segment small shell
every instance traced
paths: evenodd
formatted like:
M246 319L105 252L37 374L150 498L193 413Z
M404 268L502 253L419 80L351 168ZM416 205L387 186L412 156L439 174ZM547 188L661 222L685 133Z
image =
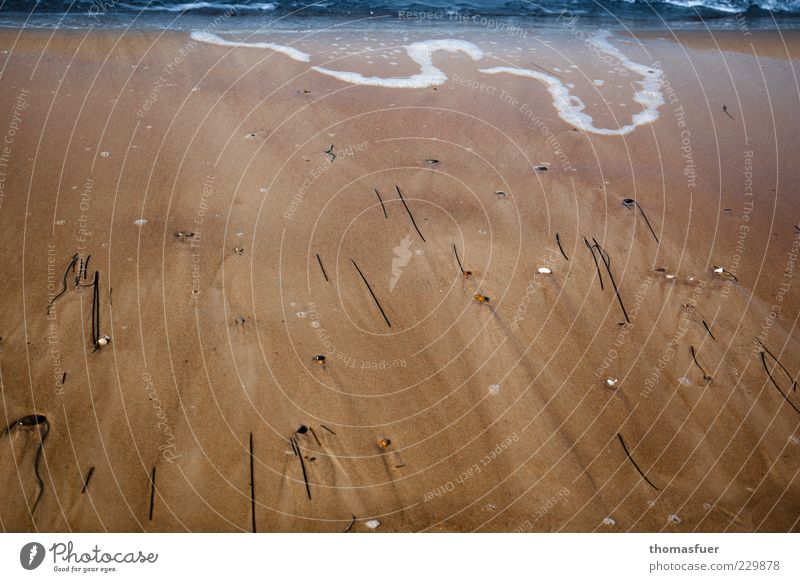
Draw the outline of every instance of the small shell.
M499 394L501 389L501 385L499 384L493 384L489 386L489 393L493 395L495 395Z
M111 339L109 336L105 335L100 337L97 341L97 345L102 346L107 346Z
M546 267L540 267L536 270L541 274L551 274L552 272L552 270Z
M716 267L713 272L716 274L723 274L725 270L724 269L723 267Z
M616 522L613 518L609 517L605 517L602 521L603 525L611 526L615 526Z
M669 274L665 276L666 278L671 280L676 278L676 275L670 274Z
M148 221L147 219L138 219L134 221L134 225L141 226L145 225L149 222Z
M610 378L606 379L606 384L610 387L614 387L618 383L618 379L614 378Z
M381 524L380 520L376 519L372 519L365 522L366 526L371 529L377 529Z

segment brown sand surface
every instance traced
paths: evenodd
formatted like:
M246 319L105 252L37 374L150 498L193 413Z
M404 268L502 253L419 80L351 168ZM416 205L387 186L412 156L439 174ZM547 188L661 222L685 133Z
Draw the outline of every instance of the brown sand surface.
M544 85L521 76L484 75L465 53L436 53L433 60L450 78L436 88L396 89L345 84L273 51L191 44L185 32L0 31L0 140L11 135L0 203L0 252L8 275L0 280L0 364L4 433L0 441L0 523L5 531L251 531L356 531L370 531L366 520L379 519L378 531L800 531L800 396L791 383L800 370L798 253L800 212L798 146L797 36L762 33L743 40L741 30L676 40L649 34L614 42L638 63L660 62L669 91L658 120L621 137L581 132L558 117ZM625 123L635 111L630 81L593 85L606 71L568 32L551 35L532 64L552 71L578 64L574 82L599 126ZM413 75L418 66L399 57L399 64L364 64L366 75ZM603 290L584 237L606 251L620 300L601 261ZM95 352L91 337L95 271L98 275L99 332L112 340ZM634 197L658 236L657 243L640 211L621 202ZM385 320L353 263L357 264L385 313ZM39 424L14 422L38 414Z

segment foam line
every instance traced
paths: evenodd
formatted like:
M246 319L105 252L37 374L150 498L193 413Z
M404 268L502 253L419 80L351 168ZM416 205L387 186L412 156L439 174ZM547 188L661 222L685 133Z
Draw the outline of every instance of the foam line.
M290 46L264 42L254 42L250 43L244 42L226 40L212 33L201 31L191 32L191 38L197 41L220 46L225 46L245 48L269 49L283 54L297 61L306 62L310 62L310 55Z
M570 88L557 78L539 71L515 67L496 67L479 70L483 73L490 74L506 73L542 81L553 98L553 103L561 119L582 130L602 135L627 135L642 125L654 122L659 117L658 110L665 102L660 89L661 73L659 69L633 62L625 55L607 41L604 33L592 38L590 42L600 51L617 59L620 65L641 76L644 80L636 82L641 86L640 90L634 93L633 100L643 106L643 110L632 116L631 123L616 129L598 128L590 115L584 112L585 104L579 97L570 94Z
M340 71L319 67L313 67L313 70L353 84L374 86L390 88L424 88L443 84L447 79L447 75L433 64L432 60L433 52L444 51L453 53L463 52L476 61L483 59L483 51L472 43L460 40L445 39L416 42L404 47L410 58L420 66L420 73L407 77L368 77L356 72Z

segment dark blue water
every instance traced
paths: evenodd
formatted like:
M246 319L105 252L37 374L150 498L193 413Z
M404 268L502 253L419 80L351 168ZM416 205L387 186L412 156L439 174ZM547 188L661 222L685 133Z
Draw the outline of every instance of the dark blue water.
M417 14L420 19L425 14L451 14L513 17L544 17L557 15L566 10L578 15L589 16L631 18L674 17L683 18L702 17L706 18L741 13L751 16L775 14L780 15L800 15L800 0L541 0L537 1L467 0L444 1L431 0L424 2L409 0L328 0L315 3L292 0L206 0L200 1L176 0L0 0L0 12L74 13L113 14L142 12L217 14L233 9L240 15L271 14L277 16L292 14L314 16L349 16L370 15L402 17L402 13Z

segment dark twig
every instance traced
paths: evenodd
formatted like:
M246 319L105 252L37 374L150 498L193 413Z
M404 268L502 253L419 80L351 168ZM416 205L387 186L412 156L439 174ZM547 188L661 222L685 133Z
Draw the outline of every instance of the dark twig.
M303 477L308 498L310 501L311 497L310 486L308 481L307 474L303 458L302 452L299 447L299 446L293 436L290 440L293 440L295 446L299 452L299 458Z
M629 451L621 434L619 432L617 435L622 446L628 458L639 473L645 480L648 484L656 490L659 491L660 489L653 484L640 468L631 455Z
M149 516L149 521L153 521L154 507L154 501L156 486L156 467L154 466L152 467L151 486L150 505Z
M40 473L39 466L40 461L43 454L43 449L45 440L49 434L50 428L49 422L46 416L42 415L30 415L21 418L15 421L5 428L1 436L9 435L15 428L27 428L36 427L39 437L39 444L34 461L34 472L38 487L38 494L31 510L31 516L34 513L44 493L44 483Z
M453 248L455 256L456 259L462 275L465 273L463 266L458 255L457 250L455 243L453 243Z
M601 290L604 290L604 287L602 275L599 266L593 247L589 243L587 239L583 237L586 246L589 250L593 258L596 269L599 279Z
M336 433L326 426L324 425L320 425L321 427L322 428L335 436L336 436Z
M327 275L323 265L319 254L316 254L316 257L318 260L319 265L326 281L330 281Z
M797 382L796 380L783 365L779 360L766 346L760 339L761 338L756 338L758 342L764 349L769 356L772 357L785 373L792 383L793 391L796 391L797 387Z
M707 323L706 323L704 319L702 322L704 326L711 338L715 341L717 340L711 331Z
M405 201L405 200L398 186L396 184L396 189L399 196L408 214L415 229L424 242L426 242L426 240L417 226L414 217Z
M636 200L636 205L638 208L653 236L656 242L660 244L660 242L643 209L640 204Z
M391 328L391 324L383 309L378 300L365 276L363 274L358 266L352 258L351 261L357 270L362 279L367 287L371 295L379 309L384 319L387 324L387 326Z
M249 437L249 441L250 481L251 512L252 530L253 534L257 532L256 521L256 505L255 494L254 471L254 454L253 435L251 431Z
M598 250L605 266L621 308L624 316L627 323L631 323L629 318L611 270L611 261L610 257L602 248L597 241L593 237L594 245Z
M335 161L336 157L337 157L335 152L334 151L334 144L330 144L332 145L324 152L332 158L330 160L331 162Z
M559 233L556 233L556 241L558 245L559 249L561 253L568 262L570 260L569 259L564 250L562 246Z
M342 533L346 533L350 532L355 524L356 520L356 516L353 513L352 517L352 520L349 525L348 528Z
M320 447L322 446L321 443L317 437L313 428L309 427L309 430L315 440Z
M760 352L761 356L762 363L767 374L770 380L775 387L783 397L786 401L794 410L800 414L800 410L790 401L787 395L783 393L783 392L778 385L774 380L769 370L767 365L765 356L765 352Z
M90 480L94 472L95 468L93 465L89 470L85 478L84 479L84 483L83 487L80 494L84 494L87 490Z
M690 351L693 358L694 362L699 369L700 369L703 374L704 378L704 380L709 381L712 379L705 371L701 365L699 363L697 359L695 350L693 346L690 346Z
M76 253L72 258L70 262L64 272L63 277L63 286L61 291L51 299L48 305L48 310L58 298L66 292L67 288L67 279L69 271L74 268L75 263L79 260L79 255Z
M378 198L382 208L384 215L385 218L388 218L388 214L385 206L381 196L376 187L374 190Z
M99 271L95 271L94 280L92 284L93 288L92 313L92 342L96 350L98 346L98 340L100 337L100 307L99 284Z
M722 106L722 110L730 119L735 120L735 119L729 112L726 104L723 104Z

